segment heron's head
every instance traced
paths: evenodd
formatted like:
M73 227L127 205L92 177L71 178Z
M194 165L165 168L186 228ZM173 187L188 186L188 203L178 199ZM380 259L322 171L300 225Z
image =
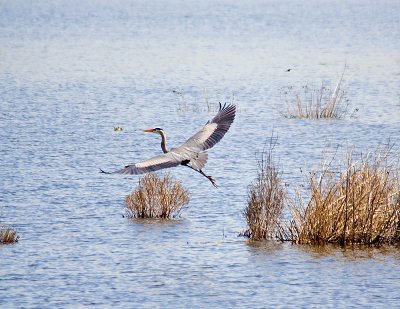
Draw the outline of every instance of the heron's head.
M154 133L158 134L162 135L160 134L164 133L164 130L160 128L152 128L144 130L144 132Z

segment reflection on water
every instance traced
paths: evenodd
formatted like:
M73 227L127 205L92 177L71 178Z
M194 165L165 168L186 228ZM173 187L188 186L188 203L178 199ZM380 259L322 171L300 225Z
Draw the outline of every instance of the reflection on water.
M400 259L400 253L399 248L391 246L374 247L364 246L342 247L337 245L329 244L323 246L299 245L284 243L277 241L249 241L247 243L253 254L257 254L274 256L278 252L282 250L289 250L295 252L304 256L308 259L318 259L331 258L343 262L362 259L371 259L383 261L389 259L396 261Z
M400 302L399 252L394 248L346 249L331 247L318 248L271 242L251 243L236 235L246 227L242 215L248 187L257 170L255 156L273 130L279 137L276 153L289 191L302 181L306 172L318 166L326 153L333 153L339 147L354 146L356 152L372 149L389 138L398 143L400 129L399 84L399 3L392 1L348 1L341 3L310 1L153 1L60 1L0 1L0 221L16 228L20 237L19 244L0 247L0 307L8 308L93 306L100 307L239 307L260 308L281 306L294 307L396 307ZM137 184L137 177L104 177L97 168L116 168L160 153L158 138L145 135L139 130L157 126L166 129L171 147L181 144L215 114L213 110L219 101L238 104L238 113L231 130L209 154L206 172L214 177L220 186L216 190L200 176L180 167L172 170L173 177L181 180L191 193L191 202L177 221L140 221L124 218L124 198ZM282 89L289 86L300 87L307 84L334 86L347 62L343 86L352 107L360 109L356 117L327 122L284 119L277 108L282 103ZM118 125L124 129L117 134L113 128Z
M367 259L384 260L388 258L398 260L400 257L400 251L395 247L387 246L377 247L361 246L353 245L355 246L342 247L335 245L329 244L322 246L318 246L300 245L296 247L303 252L310 254L314 258L319 258L334 257L340 260L345 261L349 261L361 259Z
M285 246L285 243L278 241L255 241L249 240L248 239L247 244L251 250L255 253L268 254L273 254L274 252L282 250Z

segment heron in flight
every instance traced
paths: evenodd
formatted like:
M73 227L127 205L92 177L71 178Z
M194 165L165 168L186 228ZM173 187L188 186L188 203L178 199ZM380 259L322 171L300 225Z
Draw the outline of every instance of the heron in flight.
M166 134L164 130L160 128L152 128L143 131L161 135L161 146L163 154L135 164L128 165L123 168L113 172L106 172L100 169L101 173L112 174L123 174L136 175L173 167L181 165L191 168L205 177L211 182L214 187L217 187L216 183L212 176L208 176L202 171L208 159L208 155L206 150L212 148L215 144L219 142L229 129L234 120L236 111L236 106L231 104L227 105L225 102L224 106L220 103L218 112L212 120L207 122L205 126L180 146L169 150L166 144Z

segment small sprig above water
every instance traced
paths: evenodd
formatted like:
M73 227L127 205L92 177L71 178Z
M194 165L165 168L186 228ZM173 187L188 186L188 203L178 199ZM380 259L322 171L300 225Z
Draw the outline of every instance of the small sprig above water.
M12 228L5 226L1 226L0 224L0 244L10 244L15 243L18 241L19 237L16 231Z
M125 200L126 208L125 208L127 217L134 218L159 218L166 219L178 216L185 205L189 204L190 194L182 185L180 181L174 181L168 173L162 177L158 177L155 173L149 173L139 179L139 185L132 193L126 196Z
M232 96L229 101L221 100L220 96L216 93L216 100L212 100L209 95L207 89L203 89L203 102L198 102L195 96L192 96L195 94L197 95L199 93L192 93L191 102L188 101L187 96L191 96L191 93L185 91L180 89L181 90L172 90L172 93L176 95L178 99L175 105L176 111L179 113L195 113L204 112L213 113L218 112L219 108L219 104L223 101L228 104L234 104L235 98L234 94L232 92Z

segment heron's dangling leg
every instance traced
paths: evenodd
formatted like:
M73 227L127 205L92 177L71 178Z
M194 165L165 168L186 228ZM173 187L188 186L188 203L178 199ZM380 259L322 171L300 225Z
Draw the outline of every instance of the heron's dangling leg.
M207 178L212 184L216 189L218 187L216 183L215 179L212 178L212 176L209 176L205 174L202 170L198 170L198 172Z
M209 176L204 173L201 169L199 170L198 170L187 164L183 164L186 166L199 173L208 179L216 189L218 187L215 180L214 180L212 176Z

